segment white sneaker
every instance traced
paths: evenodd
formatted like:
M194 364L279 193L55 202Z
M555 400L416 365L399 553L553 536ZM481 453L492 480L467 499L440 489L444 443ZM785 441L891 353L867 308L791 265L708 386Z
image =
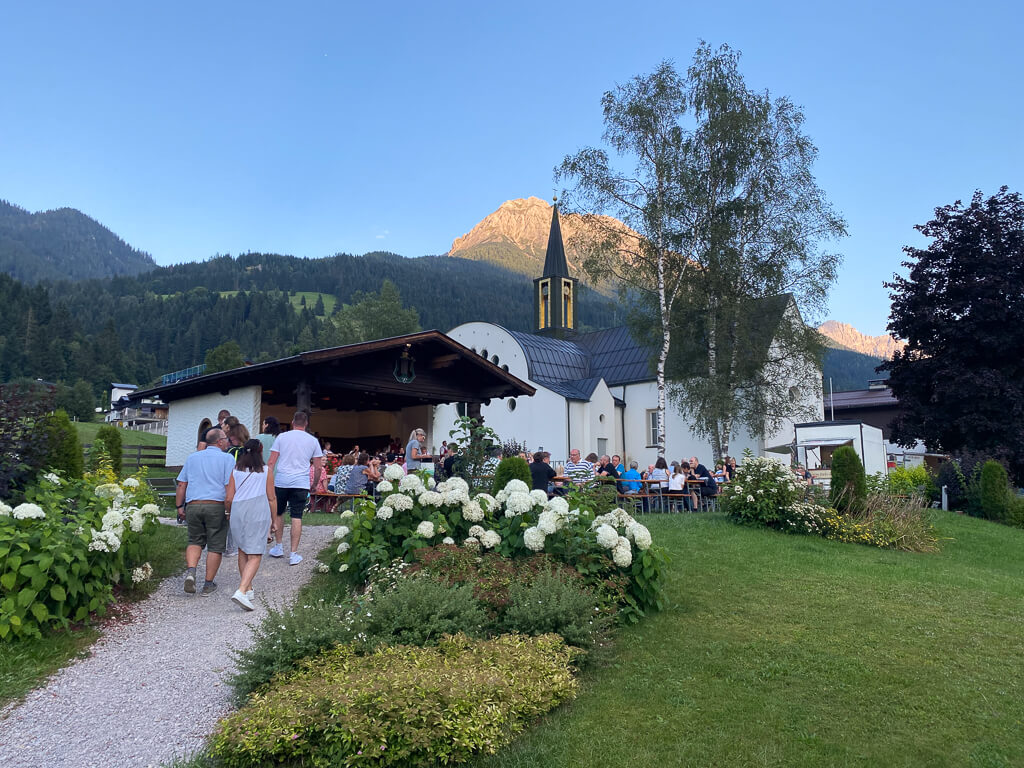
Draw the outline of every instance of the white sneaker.
M249 600L251 603L254 599L254 589L249 589L245 594L246 596Z
M284 553L283 550L283 546L280 544L276 544L268 550L268 554L272 557L278 558L283 557Z
M246 611L253 611L254 607L250 599L246 593L242 593L240 590L236 590L231 599L234 602Z
M301 555L293 551L290 556L290 560L289 564L293 566L299 564L304 559Z

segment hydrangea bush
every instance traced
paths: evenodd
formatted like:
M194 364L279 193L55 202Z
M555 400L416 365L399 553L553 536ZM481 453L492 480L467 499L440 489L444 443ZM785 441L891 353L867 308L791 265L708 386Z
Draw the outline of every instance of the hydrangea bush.
M112 482L112 473L99 472L80 480L68 480L53 472L43 475L38 486L27 489L24 503L12 507L0 501L0 636L0 640L26 636L39 637L43 628L85 619L92 611L102 614L113 597L113 586L122 582L129 584L142 582L152 575L150 564L141 562L141 535L157 525L158 509L147 484L132 476L120 483Z
M373 566L385 566L397 557L411 562L419 549L439 545L458 546L476 552L490 552L513 558L545 553L578 570L588 581L598 582L613 575L627 574L631 588L626 592L621 618L634 621L647 609L661 607L662 580L667 557L662 549L653 545L649 530L621 509L595 516L594 505L579 495L573 497L574 507L564 498L549 499L543 491L531 491L522 480L512 479L494 496L482 492L471 496L466 482L457 476L429 488L430 479L414 474L400 476L401 469L389 467L378 489L382 497L378 505L368 499L362 502L356 512L346 511L336 532L337 554L334 568L362 584Z
M803 498L805 487L786 466L775 460L762 457L755 457L747 450L737 472L735 480L724 487L721 501L727 513L735 522L779 528L786 516L785 510Z

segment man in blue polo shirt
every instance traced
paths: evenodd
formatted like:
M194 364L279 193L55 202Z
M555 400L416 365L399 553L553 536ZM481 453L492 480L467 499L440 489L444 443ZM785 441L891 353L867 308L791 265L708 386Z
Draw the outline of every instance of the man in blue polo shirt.
M203 548L207 548L205 583L201 591L204 596L212 594L218 588L214 580L225 550L228 528L228 522L225 504L226 490L235 462L231 455L224 452L229 442L222 429L214 428L206 433L205 440L207 447L188 456L177 478L176 503L179 513L184 508L188 537L186 552L187 569L184 584L184 592L196 593L196 570Z

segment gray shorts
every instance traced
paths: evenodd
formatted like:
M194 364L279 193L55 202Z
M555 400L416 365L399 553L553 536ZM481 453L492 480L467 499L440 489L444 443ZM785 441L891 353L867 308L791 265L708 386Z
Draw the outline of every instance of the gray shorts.
M229 527L223 502L212 503L208 502L191 502L186 505L185 511L187 527L188 545L192 546L207 547L210 553L223 554L226 548L226 541Z

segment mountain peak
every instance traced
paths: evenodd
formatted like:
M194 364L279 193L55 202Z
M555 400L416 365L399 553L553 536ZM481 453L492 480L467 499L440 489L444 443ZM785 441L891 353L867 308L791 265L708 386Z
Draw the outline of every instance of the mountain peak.
M896 350L902 350L905 346L905 342L896 339L889 335L869 336L860 332L851 325L837 321L829 320L822 324L817 330L833 341L837 346L883 359L891 359Z

